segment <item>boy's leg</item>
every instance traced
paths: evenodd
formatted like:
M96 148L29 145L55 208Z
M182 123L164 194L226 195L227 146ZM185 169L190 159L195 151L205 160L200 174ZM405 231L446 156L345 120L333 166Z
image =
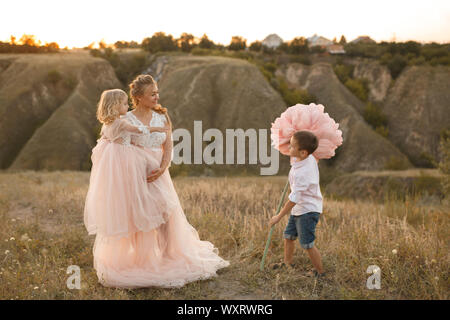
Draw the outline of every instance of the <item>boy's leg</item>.
M313 247L306 250L314 267L317 271L320 275L321 274L324 272L323 268L320 254L316 247Z
M315 235L315 229L320 217L320 213L310 212L312 213L307 213L300 216L297 222L297 227L299 234L300 243L301 247L306 250L313 265L319 274L321 274L324 272L321 259L321 255L317 249L314 245Z
M285 229L284 234L284 263L290 265L292 264L294 251L295 247L295 242L298 236L297 230L295 222L295 217L291 215L289 218L288 223Z
M295 241L297 240L292 240L284 238L284 262L287 264L291 265L293 261L293 256L295 248Z

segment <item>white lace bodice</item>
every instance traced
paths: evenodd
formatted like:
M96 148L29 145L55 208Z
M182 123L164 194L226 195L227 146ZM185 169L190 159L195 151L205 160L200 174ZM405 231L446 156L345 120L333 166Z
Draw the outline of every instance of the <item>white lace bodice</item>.
M166 139L166 133L162 132L147 132L140 135L131 135L131 141L135 144L143 147L150 148L160 148ZM152 110L152 118L148 126L153 127L164 127L167 120L165 116L156 112ZM130 110L125 116L132 124L136 126L140 126L144 125Z

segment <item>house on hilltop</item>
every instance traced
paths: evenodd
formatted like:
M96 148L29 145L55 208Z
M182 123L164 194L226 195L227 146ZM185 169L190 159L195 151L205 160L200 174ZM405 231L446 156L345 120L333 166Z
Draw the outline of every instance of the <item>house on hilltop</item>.
M326 47L334 44L333 41L321 36L319 36L316 34L315 34L311 37L307 38L308 42L308 47L320 46L325 48Z
M375 41L368 36L359 36L359 37L351 41L350 43L355 43L353 44L360 43L376 43L376 41Z
M330 54L345 54L345 51L343 46L339 44L336 44L332 41L324 37L314 34L313 36L308 38L308 47L311 48L317 46L318 46L324 49Z
M263 45L269 48L274 49L278 47L283 43L283 39L276 34L270 34L262 41L262 45Z

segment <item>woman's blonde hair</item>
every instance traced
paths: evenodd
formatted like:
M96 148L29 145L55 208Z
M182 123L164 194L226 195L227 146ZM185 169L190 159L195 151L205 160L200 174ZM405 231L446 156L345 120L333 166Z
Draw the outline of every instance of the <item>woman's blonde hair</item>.
M100 99L98 103L97 112L97 118L101 123L106 124L110 124L120 116L119 112L119 108L120 104L124 100L128 100L128 96L123 90L119 89L109 89L111 90L106 90L102 92Z
M144 92L148 86L157 84L152 76L147 74L146 75L142 74L137 76L129 85L130 90L130 94L132 101L132 109L136 108L140 98L144 93ZM156 112L160 114L164 114L169 124L171 128L172 126L171 120L168 115L167 109L158 104L152 109Z

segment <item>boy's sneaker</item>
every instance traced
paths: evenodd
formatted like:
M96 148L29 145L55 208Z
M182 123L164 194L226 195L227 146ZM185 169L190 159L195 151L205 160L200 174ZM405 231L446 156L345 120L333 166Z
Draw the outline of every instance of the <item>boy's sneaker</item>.
M313 270L309 272L308 271L308 276L309 276L313 277L317 279L321 279L325 278L326 274L326 272L320 273L320 274L316 271L318 270Z
M295 268L295 264L291 263L293 264L286 264L283 262L281 263L275 263L272 267L273 270L280 269L284 269L286 268L291 269Z

